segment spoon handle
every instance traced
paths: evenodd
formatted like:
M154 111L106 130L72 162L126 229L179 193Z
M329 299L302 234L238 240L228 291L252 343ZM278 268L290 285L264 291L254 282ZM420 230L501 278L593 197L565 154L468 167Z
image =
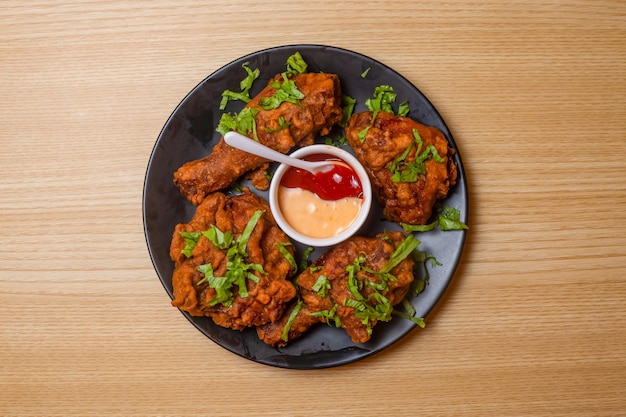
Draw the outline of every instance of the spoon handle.
M312 167L309 162L305 161L285 155L266 146L256 141L236 132L228 132L224 137L225 142L230 146L264 158L270 160L275 161L306 170L311 171Z

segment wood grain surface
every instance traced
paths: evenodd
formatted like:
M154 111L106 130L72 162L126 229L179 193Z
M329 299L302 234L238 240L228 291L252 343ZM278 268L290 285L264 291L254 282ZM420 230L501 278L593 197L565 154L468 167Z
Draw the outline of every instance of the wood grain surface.
M626 410L626 3L622 1L360 1L105 1L6 1L0 2L0 319L0 416L331 416L625 416ZM459 145L470 185L470 229L462 262L447 293L427 320L427 325L384 352L351 365L316 371L281 370L242 359L208 340L173 307L151 264L143 234L142 190L147 161L161 128L179 101L207 75L238 57L267 47L303 42L348 48L386 63L414 83L439 109Z

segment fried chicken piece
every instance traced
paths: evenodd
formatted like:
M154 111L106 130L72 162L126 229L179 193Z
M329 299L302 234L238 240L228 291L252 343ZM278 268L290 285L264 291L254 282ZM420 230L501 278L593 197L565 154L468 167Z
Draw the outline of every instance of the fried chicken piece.
M245 106L260 110L255 117L256 125L256 132L259 142L282 153L287 153L297 145L302 146L312 144L316 135L326 135L342 117L340 81L336 74L316 73L301 73L290 78L304 97L297 104L285 101L276 108L269 110L262 109L259 104L260 99L273 96L277 90L272 84L275 80L283 80L279 74L256 96ZM263 166L268 160L228 146L222 137L210 154L204 158L186 163L174 173L174 182L185 198L197 206L209 193L227 188L232 182L246 173Z
M279 228L272 217L268 203L245 187L244 193L233 197L217 192L210 195L197 207L195 214L189 223L176 225L170 248L170 257L175 263L172 281L174 297L172 305L195 316L209 316L220 326L241 330L246 327L261 325L278 320L282 315L289 301L296 297L296 289L288 279L293 273L291 262L279 250L280 244L293 256L293 246L286 235ZM244 276L241 282L247 295L243 293L238 281L232 282L226 291L232 293L230 298L217 303L223 293L223 284L236 275L231 271L242 271L253 274L253 278ZM213 225L226 235L232 233L233 243L225 242L220 249L207 237ZM244 233L252 218L259 211L263 211L246 241ZM237 245L238 237L242 242L244 255L235 256L233 247ZM184 253L185 248L189 249L188 240L196 237L197 241L189 257ZM255 264L261 266L263 271L252 268ZM213 280L205 279L212 272Z
M457 170L452 157L454 150L448 146L448 142L441 131L436 128L423 125L407 117L402 117L380 111L372 124L372 112L357 113L351 117L345 129L347 141L354 150L358 159L365 168L372 182L377 200L383 205L383 215L390 221L415 225L422 225L427 223L432 213L433 207L437 201L446 197L450 187L456 183ZM396 171L424 168L425 172L418 173L413 181L394 182L392 169L395 161ZM437 153L444 161L438 163L433 156L428 158L421 164L415 162L417 157L428 150L431 145L436 149ZM420 148L413 132L416 128L423 143ZM362 142L358 134L371 125ZM398 163L409 147L411 147L403 161Z
M256 328L258 335L266 344L273 346L283 346L299 337L315 324L321 322L343 328L355 343L364 343L370 339L373 327L380 321L390 321L392 308L404 299L414 279L413 271L414 261L410 256L400 260L389 272L393 277L382 273L397 248L406 238L402 232L391 232L381 233L372 238L354 237L338 245L323 255L297 277L296 281L300 291L300 301L292 304L280 321ZM288 340L281 338L287 325ZM289 323L292 312L295 318Z

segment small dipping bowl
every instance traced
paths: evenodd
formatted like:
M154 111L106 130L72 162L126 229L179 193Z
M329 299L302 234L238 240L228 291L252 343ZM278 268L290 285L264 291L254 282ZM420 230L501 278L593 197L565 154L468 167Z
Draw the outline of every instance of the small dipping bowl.
M361 197L362 203L358 213L351 224L337 234L327 237L318 237L308 236L298 231L287 220L282 209L289 210L289 208L281 207L279 199L280 184L283 177L290 167L284 164L280 164L273 175L270 186L268 199L272 213L278 225L290 238L308 246L321 247L333 246L349 238L359 231L366 221L370 213L372 202L372 189L370 181L364 168L353 155L343 149L328 145L317 144L301 148L291 154L291 156L302 159L310 155L321 154L340 159L346 163L354 170L360 181L363 193ZM307 215L305 214L302 221L307 221Z

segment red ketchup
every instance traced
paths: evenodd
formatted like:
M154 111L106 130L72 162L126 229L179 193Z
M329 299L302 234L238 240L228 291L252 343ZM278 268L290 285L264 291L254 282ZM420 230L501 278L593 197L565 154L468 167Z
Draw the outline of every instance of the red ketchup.
M313 174L305 170L293 167L289 167L285 172L281 180L280 185L288 188L301 188L317 194L321 199L328 200L337 200L348 197L355 197L362 198L363 192L361 183L356 173L351 167L340 164L335 164L333 168L327 171ZM313 154L302 158L309 161L339 161L345 163L340 158L325 154Z

